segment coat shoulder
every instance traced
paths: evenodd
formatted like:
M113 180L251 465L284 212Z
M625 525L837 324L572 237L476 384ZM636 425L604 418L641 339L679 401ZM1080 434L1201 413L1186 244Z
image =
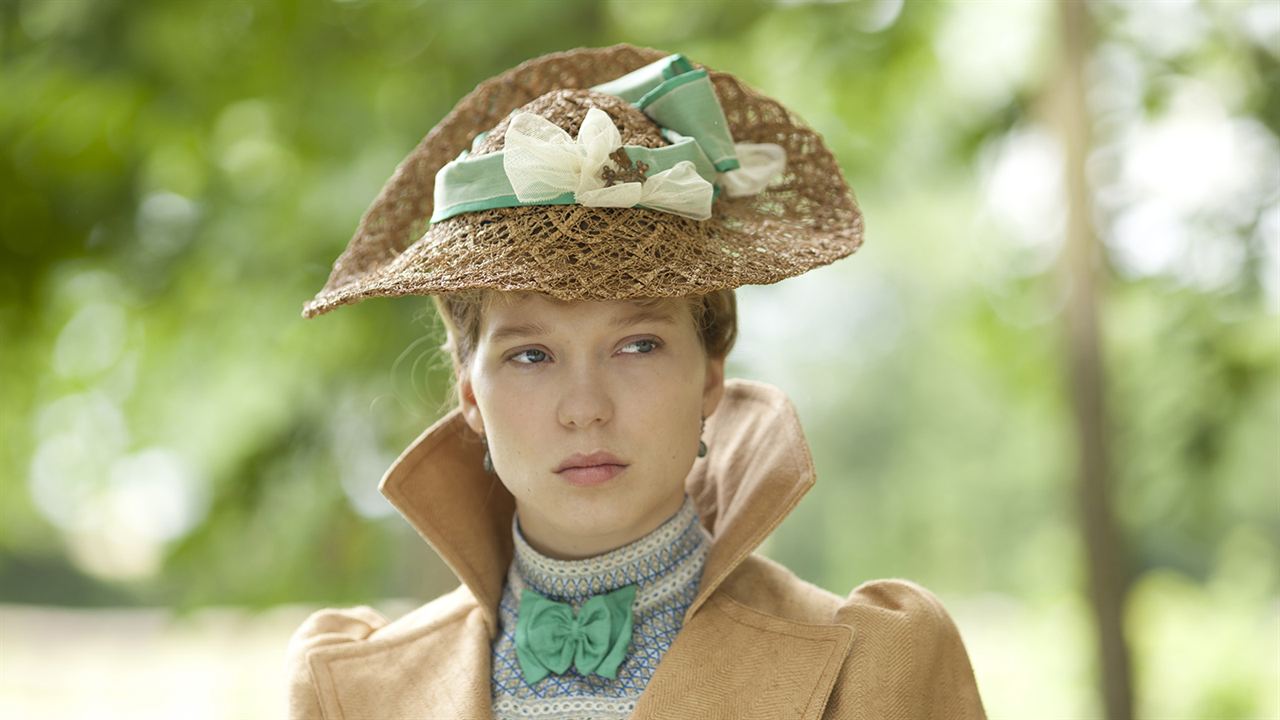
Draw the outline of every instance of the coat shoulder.
M840 596L801 578L787 567L763 555L752 552L734 571L717 590L739 603L766 614L793 621L813 624L830 623L842 600Z
M934 593L919 583L901 578L868 580L854 588L841 603L840 614L846 616L861 614L880 614L900 616L918 624L944 625L950 622L950 616L940 600Z
M906 579L879 579L861 583L844 597L805 581L784 565L753 552L722 584L717 592L753 612L804 625L845 627L853 636L831 689L822 718L846 720L986 720L970 661L956 623L937 596L922 585Z
M324 608L311 613L293 633L288 643L286 655L286 672L288 680L288 717L294 720L322 718L312 663L313 658L320 654L330 655L359 654L373 647L400 641L412 636L428 632L462 619L475 607L476 601L464 585L437 598L392 621L368 605L343 608Z
M883 579L864 582L852 590L837 610L835 620L854 629L854 642L830 702L827 718L859 717L874 708L866 717L899 718L955 718L959 720L985 720L985 716L972 667L958 627L938 597L924 586L906 579Z

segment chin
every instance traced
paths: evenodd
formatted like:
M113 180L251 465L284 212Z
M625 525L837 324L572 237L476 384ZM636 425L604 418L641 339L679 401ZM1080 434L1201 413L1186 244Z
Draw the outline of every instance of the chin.
M566 531L584 535L598 535L615 533L634 524L645 510L633 501L603 487L590 488L570 488L551 510L565 519Z

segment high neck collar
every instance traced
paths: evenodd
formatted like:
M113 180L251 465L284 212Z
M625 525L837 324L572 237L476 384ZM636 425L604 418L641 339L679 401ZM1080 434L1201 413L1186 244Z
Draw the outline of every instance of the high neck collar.
M640 595L645 595L650 587L662 584L668 576L701 559L700 554L711 541L700 524L696 506L687 492L681 507L670 517L644 536L619 548L588 558L569 560L556 559L540 553L529 544L520 528L517 514L512 520L514 555L512 570L524 586L548 598L577 605L593 595L612 591L629 584L637 584Z
M812 459L795 409L781 389L762 383L730 378L718 409L708 418L704 435L710 453L696 462L684 484L712 541L697 596L686 612L686 618L694 614L724 580L771 533L815 483ZM498 479L482 470L483 442L468 426L456 407L407 447L383 477L379 489L469 589L479 605L491 637L498 632L498 605L514 550L511 524L515 509L514 499Z

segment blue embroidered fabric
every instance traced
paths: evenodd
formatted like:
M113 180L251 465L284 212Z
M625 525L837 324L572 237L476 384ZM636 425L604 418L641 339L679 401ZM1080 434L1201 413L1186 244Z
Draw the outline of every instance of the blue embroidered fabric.
M491 686L495 718L537 718L544 720L627 718L683 623L684 614L696 596L712 539L701 524L693 499L686 494L681 508L664 523L640 539L602 555L579 560L557 560L538 553L525 541L516 516L511 520L515 554L509 568L499 609L499 633L493 644ZM551 674L531 686L525 682L518 665L514 638L521 591L527 587L553 600L569 603L576 613L591 595L608 592L633 582L638 586L633 608L632 642L615 678L579 675L572 667L563 675Z

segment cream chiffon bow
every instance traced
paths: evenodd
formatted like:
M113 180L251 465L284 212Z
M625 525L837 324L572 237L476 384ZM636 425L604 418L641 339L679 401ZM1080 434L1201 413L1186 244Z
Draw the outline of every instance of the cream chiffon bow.
M575 141L563 130L539 115L523 112L516 114L509 124L504 137L504 169L518 199L522 202L546 201L567 192L573 192L576 203L597 207L631 207L638 204L700 220L709 219L713 192L713 186L698 174L692 162L682 160L671 168L648 177L642 182L628 182L606 187L600 173L612 153L621 146L620 134L610 117L599 108L589 108Z
M576 203L598 207L630 207L639 205L704 221L711 216L713 185L697 173L694 163L686 160L637 182L626 182L606 187L600 173L613 152L621 146L620 134L610 117L599 108L589 108L575 141L564 130L537 114L522 112L513 116L504 136L504 169L517 198L522 202L543 202L572 191ZM730 197L753 194L761 190L783 170L786 155L777 145L739 143L735 147L741 155L743 168L719 175Z

